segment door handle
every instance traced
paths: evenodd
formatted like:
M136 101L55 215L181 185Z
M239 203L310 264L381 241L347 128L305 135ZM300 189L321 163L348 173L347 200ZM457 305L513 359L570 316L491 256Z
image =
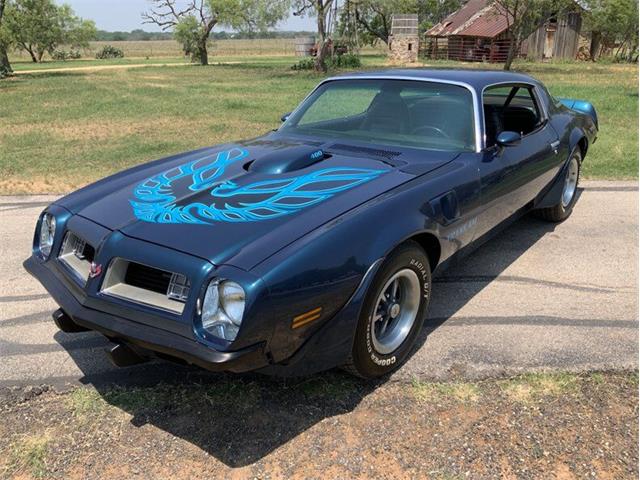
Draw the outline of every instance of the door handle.
M559 153L558 152L558 147L559 147L561 142L558 140L551 142L550 145L555 154Z

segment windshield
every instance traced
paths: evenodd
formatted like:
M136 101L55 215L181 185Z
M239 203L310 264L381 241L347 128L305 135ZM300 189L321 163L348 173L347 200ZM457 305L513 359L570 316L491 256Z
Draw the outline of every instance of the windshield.
M281 128L282 132L301 134L334 139L365 141L383 145L454 151L474 151L473 103L471 92L464 87L435 82L379 79L329 81L316 89L289 118Z

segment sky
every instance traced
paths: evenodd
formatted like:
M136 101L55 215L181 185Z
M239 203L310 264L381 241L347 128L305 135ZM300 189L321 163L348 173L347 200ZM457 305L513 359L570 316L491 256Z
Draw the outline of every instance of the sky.
M142 24L141 13L149 8L151 4L148 0L55 0L57 4L65 3L71 6L77 15L83 18L95 21L97 28L101 30L112 31L129 31L140 28L149 31L160 31L159 27L149 24ZM290 15L288 19L280 23L275 29L279 30L314 30L314 25L312 19L296 17ZM213 31L220 30L217 26Z

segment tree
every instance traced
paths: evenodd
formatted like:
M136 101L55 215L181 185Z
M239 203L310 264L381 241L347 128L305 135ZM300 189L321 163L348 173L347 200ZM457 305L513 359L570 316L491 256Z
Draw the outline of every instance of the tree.
M10 64L7 52L11 43L9 33L3 23L3 17L6 5L6 0L0 0L0 78L12 73L12 68Z
M364 43L373 45L379 41L384 42L388 47L390 46L391 24L393 14L412 13L417 13L418 9L418 4L417 0L363 0L356 3L355 8L356 22L360 30L361 37Z
M182 46L185 53L190 55L204 65L208 65L208 42L213 28L217 25L224 25L237 29L263 30L274 25L284 18L288 12L289 0L190 0L182 7L178 7L176 0L150 0L154 6L148 11L142 14L144 22L160 26L164 31L173 30L174 37Z
M460 7L463 1L461 0L354 0L356 20L359 36L365 44L373 45L379 41L384 42L388 47L390 40L392 16L396 14L418 13L421 33L442 20L448 15Z
M603 49L612 50L619 41L618 55L630 62L635 62L638 54L638 0L586 0L586 9L584 14L586 30L591 32L590 56L593 61L597 60Z
M418 0L418 12L420 24L420 30L424 32L443 20L449 15L460 8L465 2L464 0Z
M570 0L493 0L497 15L503 15L506 19L508 27L507 30L509 37L509 49L504 67L504 70L510 70L512 64L517 54L521 49L524 40L551 18L565 14L573 8L577 8L576 4Z
M83 20L75 15L72 9L68 5L56 6L52 0L16 0L7 7L4 21L11 37L17 47L28 52L35 63L41 61L45 52L52 53L59 45L66 44L76 48L88 47L89 41L95 38L97 30L93 21Z
M328 24L329 16L336 0L295 0L294 16L299 16L307 14L316 17L317 32L319 48L318 48L314 65L316 71L327 72L326 57L328 56L330 45L330 39L328 35Z

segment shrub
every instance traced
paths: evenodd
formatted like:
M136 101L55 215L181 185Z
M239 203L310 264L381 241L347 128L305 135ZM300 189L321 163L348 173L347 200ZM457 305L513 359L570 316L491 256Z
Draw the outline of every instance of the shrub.
M344 54L331 57L327 61L329 68L356 68L361 67L362 64L359 56L354 54Z
M359 56L352 54L344 54L342 55L335 55L326 59L327 67L331 69L350 68L356 68L361 67L362 64ZM314 69L315 60L312 56L301 60L291 67L294 70L310 70Z
M124 53L122 49L109 45L105 45L101 50L96 53L96 59L103 59L120 58L124 58Z
M78 59L82 57L80 51L72 48L68 51L61 49L57 49L50 53L53 60L60 61L65 61L71 59Z
M52 59L58 61L66 61L67 59L67 52L63 50L59 50L57 49L50 53L52 54L51 55Z
M290 68L293 70L310 70L314 69L315 58L311 57L307 57L307 58L302 59L295 64Z

